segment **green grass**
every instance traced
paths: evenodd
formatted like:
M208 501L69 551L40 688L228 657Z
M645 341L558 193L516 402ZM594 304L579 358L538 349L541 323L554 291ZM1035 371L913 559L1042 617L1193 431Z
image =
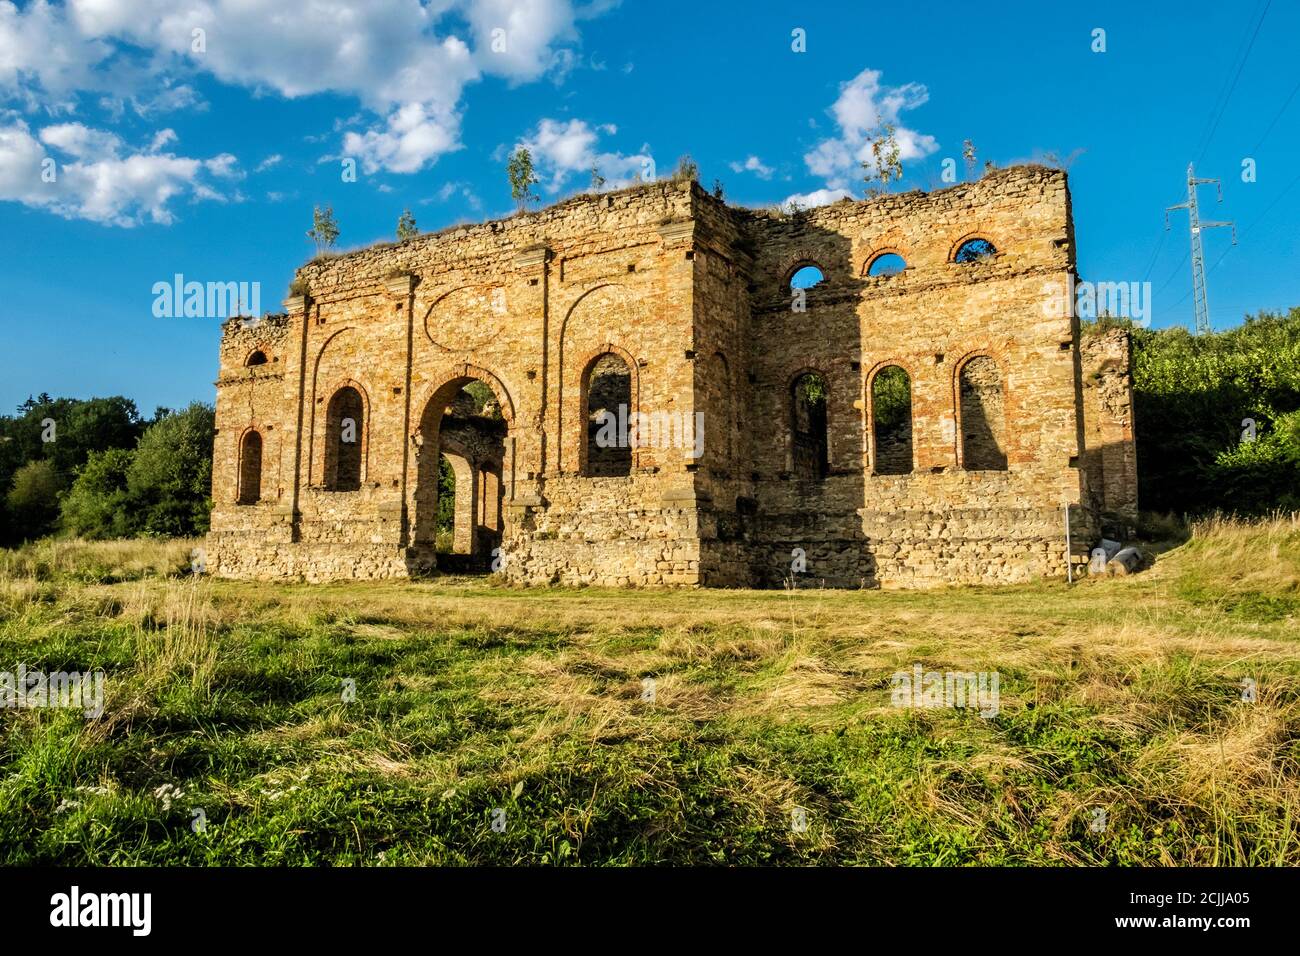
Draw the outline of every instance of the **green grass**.
M1286 517L1254 525L1212 521L1140 576L1065 584L925 592L544 590L498 588L482 580L289 586L189 578L189 542L43 543L0 556L0 669L106 671L106 713L91 721L74 711L0 710L0 861L11 864L478 864L1299 865L1300 749L1300 521ZM929 670L998 671L1002 694L998 716L892 707L890 675L919 661ZM1258 700L1242 701L1242 679L1256 681ZM806 831L791 827L796 807L806 811ZM1106 810L1105 829L1091 830L1094 811ZM644 678L654 679L654 700L643 700ZM492 829L494 811L504 811L505 832ZM356 700L344 701L344 681L355 682ZM190 826L200 809L207 829Z

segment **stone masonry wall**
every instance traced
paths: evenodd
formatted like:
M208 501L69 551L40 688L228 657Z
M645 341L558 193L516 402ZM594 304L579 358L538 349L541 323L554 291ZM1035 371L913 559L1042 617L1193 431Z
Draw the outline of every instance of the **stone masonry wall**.
M1086 333L1081 340L1081 352L1086 450L1084 460L1089 492L1089 505L1098 516L1102 534L1120 540L1134 535L1138 515L1136 447L1134 429L1130 336L1126 330L1115 328Z
M751 249L748 364L739 371L751 382L741 429L750 441L746 466L755 507L734 521L746 528L751 580L774 585L791 574L795 548L804 560L803 580L845 586L928 586L942 583L1016 581L1065 573L1065 506L1081 504L1074 320L1044 309L1045 293L1075 270L1068 193L1063 172L1020 167L936 193L889 196L868 202L842 202L795 215L737 214L743 236L736 243ZM890 366L902 367L911 383L913 466L907 475L876 474L870 389L874 374ZM966 460L960 391L961 372L972 361L996 368L1001 387L1000 418L1006 470L977 470ZM789 386L805 371L819 372L828 383L829 476L820 481L794 479ZM812 264L820 268L825 280L806 291L799 311L788 280L798 268ZM998 253L987 262L953 262L963 240L979 237L991 241ZM887 251L903 256L908 267L898 275L869 276L870 262Z
M1127 514L1133 431L1114 382L1127 371L1127 352L1109 339L1084 354L1073 317L1044 309L1045 290L1075 271L1068 191L1062 172L1021 166L946 190L840 203L789 216L731 208L688 182L663 182L569 200L543 210L311 261L297 273L307 295L287 299L285 316L227 325L221 346L209 569L229 577L328 579L405 576L431 570L443 411L469 381L491 388L506 428L499 465L500 526L480 540L501 543L492 566L515 583L739 586L813 582L855 587L1007 582L1065 573L1064 507L1087 538L1103 510ZM871 389L877 371L900 366L910 377L912 468L876 467ZM654 420L626 456L589 460L590 412L609 402L598 384L594 407L588 405L591 371L627 368L630 422ZM792 382L813 371L827 383L825 477L795 477ZM331 399L344 387L359 392L360 489L333 491L327 471L339 439L327 420ZM966 436L980 432L960 388L968 366L1006 461L990 465ZM241 441L251 428L263 435L262 500L238 503ZM796 307L789 276L811 263L826 277ZM978 263L952 261L963 239L992 241L997 255ZM897 276L869 276L870 262L883 251L901 254L908 268ZM1103 365L1106 389L1085 388L1082 371ZM457 501L457 513L478 516L491 510ZM266 365L244 365L255 348L270 356Z

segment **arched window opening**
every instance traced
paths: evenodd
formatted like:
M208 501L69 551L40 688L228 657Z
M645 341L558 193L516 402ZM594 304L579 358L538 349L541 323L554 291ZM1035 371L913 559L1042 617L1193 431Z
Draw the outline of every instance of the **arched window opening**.
M594 360L589 367L586 383L586 475L590 477L625 477L631 474L633 429L629 424L632 414L631 372L626 362L617 354L605 353Z
M879 371L872 380L872 409L874 448L874 470L877 475L898 475L911 473L913 468L912 407L909 375L899 366L889 366Z
M344 492L360 490L361 482L364 430L364 405L360 393L352 386L345 386L335 393L328 406L326 421L326 454L324 471L326 488L331 491Z
M806 289L811 288L823 282L825 277L821 269L817 265L809 264L801 267L792 274L789 283L790 290Z
M887 252L879 255L872 259L868 267L867 274L873 277L890 276L902 273L907 267L906 262L902 256L897 253Z
M259 349L252 352L248 357L245 363L245 367L252 367L267 364L268 358L264 351Z
M256 504L261 499L261 483L263 442L260 433L251 430L244 435L241 442L240 455L238 495L238 503L242 505Z
M412 438L415 456L415 515L411 537L420 553L418 560L427 566L429 559L440 568L458 573L475 573L488 570L502 536L501 501L504 491L509 425L495 392L485 381L463 377L446 383L428 398Z
M962 463L965 470L974 471L1007 470L1008 462L1005 447L1005 421L1004 398L999 367L993 359L987 356L977 356L963 366L960 376L960 408L962 439Z
M799 479L822 480L829 474L827 423L828 389L824 378L818 373L809 372L798 377L792 385L792 419L793 475Z
M957 250L953 258L954 262L964 264L986 261L997 255L997 251L991 242L982 238L973 238L962 243Z

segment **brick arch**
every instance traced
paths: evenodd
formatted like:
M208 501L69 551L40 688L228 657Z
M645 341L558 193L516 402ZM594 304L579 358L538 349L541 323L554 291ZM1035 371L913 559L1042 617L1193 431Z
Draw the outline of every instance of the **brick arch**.
M802 251L794 256L786 258L780 273L782 277L781 289L784 294L791 291L791 282L795 274L800 270L806 267L813 267L819 270L823 277L823 282L830 282L831 276L820 259Z
M320 487L324 482L324 426L323 413L327 407L329 399L345 380L336 380L333 388L323 394L320 387L321 367L331 347L343 337L354 330L350 325L332 333L323 341L311 359L310 393L305 399L309 408L306 417L307 459L308 467L307 483L309 487ZM366 426L369 422L368 391L359 386L367 416ZM363 454L363 476L365 473L365 458Z
M420 394L420 398L411 404L412 418L409 437L413 437L420 425L425 413L435 398L442 393L443 405L447 404L469 380L479 380L489 387L496 399L503 418L512 430L515 426L516 411L510 392L502 381L494 372L473 363L458 363L445 370L435 378L441 381L439 385L425 387Z
M623 335L631 334L637 326L644 326L645 306L625 284L614 282L601 282L582 292L566 311L560 327L558 366L556 422L557 436L557 468L562 472L580 472L583 467L585 440L579 442L570 423L584 421L582 413L585 396L585 379L591 362L606 351L616 353L627 363L632 373L633 400L637 408L641 408L643 386L638 361L631 348L613 343L610 326L617 324L609 321L604 327L594 326L590 334L583 337L575 322L581 308L596 294L604 290L605 294L618 299L631 313ZM642 460L641 449L636 449L633 458L633 468L639 467Z
M828 472L834 458L831 440L832 405L831 400L834 393L832 389L833 376L831 370L835 364L817 365L806 363L793 366L785 377L781 395L781 416L785 448L785 471L792 472L794 468L794 386L799 379L808 374L817 374L825 383L827 388L826 413L826 426L827 462Z
M411 405L411 417L407 439L409 455L406 465L410 543L414 545L432 545L436 531L438 457L441 451L440 432L443 410L469 381L480 381L492 391L507 427L501 464L501 479L507 499L513 496L514 480L516 410L510 393L501 379L492 371L471 363L461 363L443 369L433 379L440 383L423 389L418 400ZM433 411L437 412L436 421L430 417Z
M1008 412L1010 407L1007 366L992 349L979 348L966 353L954 364L951 382L954 423L955 460L959 470L967 470L967 454L964 433L966 424L963 420L961 396L961 378L964 371L973 361L983 358L990 360L997 369L1002 400L1002 453L1008 463L1001 469L991 470L1008 470L1011 457L1010 449L1013 432Z
M603 355L612 354L620 358L629 369L630 385L629 418L637 413L641 408L640 395L639 370L636 358L623 347L607 342L586 351L574 365L582 371L576 393L572 391L566 393L561 408L561 429L565 421L572 421L576 423L574 427L585 429L579 439L577 465L579 474L586 474L588 451L585 430L588 417L588 395L591 372L596 361ZM641 448L632 448L632 466L633 472L640 466Z
M323 489L326 481L325 469L327 456L328 408L335 395L344 388L353 388L361 397L363 418L360 439L360 484L363 489L368 479L369 448L372 425L372 405L369 392L361 382L349 376L333 379L329 388L314 391L311 428L312 446L309 452L312 471L309 475L309 485Z
M970 362L977 358L988 358L997 365L1004 384L1006 379L1005 372L1005 363L991 347L980 347L964 353L953 366L952 381L954 388L958 385L961 373Z
M904 260L905 268L911 268L914 264L901 244L887 244L873 247L865 256L862 261L862 265L859 271L859 278L869 277L869 271L873 263L882 256L894 253Z
M876 473L878 466L878 450L876 446L876 433L874 387L876 377L883 371L889 368L899 368L908 376L912 454L912 466L908 471L915 471L916 454L915 401L917 375L915 365L906 359L896 358L879 360L869 369L864 378L863 399L863 422L864 450L872 472Z
M234 491L233 497L229 499L233 504L243 505L244 489L245 442L249 434L256 433L261 441L261 456L259 480L259 500L265 499L265 495L260 491L264 482L267 457L267 429L255 418L241 430L236 438L236 461Z
M950 264L955 264L955 256L962 245L973 240L983 240L991 244L996 251L994 255L1000 255L1003 250L1001 245L993 239L991 231L985 228L980 227L959 237L949 245L945 261Z

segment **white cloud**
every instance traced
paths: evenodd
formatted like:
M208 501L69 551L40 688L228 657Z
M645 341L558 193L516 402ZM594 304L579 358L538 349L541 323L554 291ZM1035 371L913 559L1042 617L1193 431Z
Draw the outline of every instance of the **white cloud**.
M269 156L262 160L255 168L255 173L260 173L268 170L276 166L281 163L283 159L282 155L277 153Z
M173 142L177 141L177 136L174 131L168 128L160 130L154 136L149 149L150 152L158 152L165 146Z
M753 172L761 179L769 179L773 174L773 169L767 166L756 156L750 155L743 163L739 162L733 162L729 164L731 169L735 172L739 173L744 172Z
M570 41L576 39L573 10L568 0L474 0L466 12L474 37L478 64L483 70L519 82L537 79L550 69L557 68L566 71L574 66L573 51L563 51L558 59L551 46L557 41Z
M594 127L579 119L563 121L546 118L541 120L532 134L523 138L519 144L528 148L543 187L549 193L554 194L564 188L574 174L581 176L584 189L589 183L590 172L594 166L605 180L604 189L616 189L630 184L648 171L653 174L654 162L648 146L644 145L637 153L629 155L614 151L600 151L598 146L600 135L615 135L618 128L610 123Z
M448 111L432 114L420 103L408 103L389 115L385 130L370 129L363 134L352 132L344 134L343 155L359 158L366 173L371 174L382 169L396 173L410 173L418 171L444 153L458 148L458 116Z
M62 111L72 105L73 94L80 89L102 89L104 80L94 77L93 65L106 59L114 50L111 45L96 37L83 34L67 17L65 9L42 0L36 0L21 11L11 0L1 0L0 5L0 90L11 92L30 109L40 104L53 112Z
M900 160L904 163L929 155L939 148L934 136L918 132L899 121L903 112L920 106L928 101L928 91L922 84L910 83L896 87L881 86L879 70L865 69L851 80L841 85L839 97L828 111L838 126L838 136L821 140L803 157L810 172L826 181L826 189L807 195L844 191L862 179L862 163L874 164L870 142L873 132L885 124L894 125Z
M204 161L204 168L216 176L224 178L243 178L244 174L237 168L238 160L233 154L224 153ZM158 147L155 139L155 147L150 152L156 152Z
M807 193L790 195L780 204L783 208L790 210L795 208L806 209L830 204L845 198L852 198L852 194L847 189L834 189L824 188Z
M12 119L0 127L0 201L15 201L31 207L46 209L70 219L83 219L107 225L130 227L146 221L169 225L175 220L169 202L188 193L194 198L225 201L226 197L206 183L203 175L233 176L235 157L227 153L205 160L179 156L154 149L144 152L129 153L118 136L73 122L45 127L35 137L23 119Z
M77 159L96 160L116 157L122 145L120 138L113 133L89 128L79 122L60 124L46 127L40 131L39 137L41 142Z
M447 202L458 195L474 210L482 209L482 202L480 198L466 182L447 182L437 192L434 198L421 200L420 205L427 205L435 200L439 202Z
M71 112L80 93L95 92L104 108L120 117L128 101L140 115L195 106L199 99L192 86L177 79L205 72L225 83L292 98L327 92L355 96L366 110L367 130L344 133L344 147L370 171L415 172L458 146L463 88L487 74L523 84L549 74L558 81L581 61L571 48L579 39L574 20L603 12L610 4L596 3L576 13L570 0L312 0L309 14L282 0L68 0L62 7L36 0L21 9L9 0L0 0L0 96L33 111Z

